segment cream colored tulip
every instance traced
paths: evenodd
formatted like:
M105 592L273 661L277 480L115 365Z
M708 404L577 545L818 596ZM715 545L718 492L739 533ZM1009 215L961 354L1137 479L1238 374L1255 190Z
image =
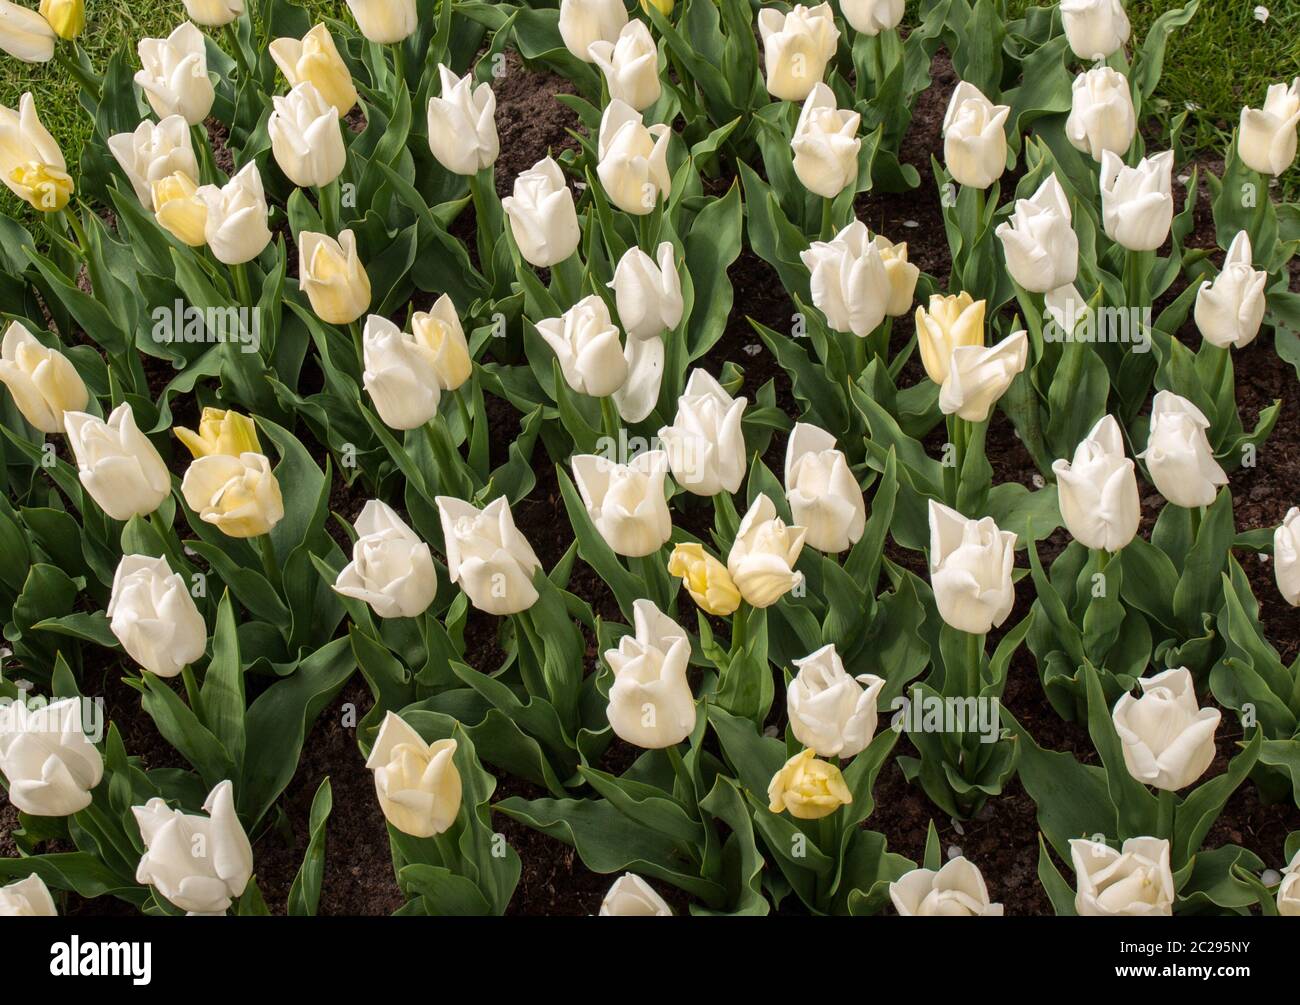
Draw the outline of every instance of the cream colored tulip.
M473 366L462 325L451 298L445 292L435 302L429 312L416 312L412 317L412 335L415 341L433 353L433 364L439 386L444 390L457 390L471 375Z
M658 435L667 452L673 477L683 489L697 495L712 496L724 491L736 492L744 478L747 460L742 424L746 398L732 398L713 376L700 368L691 372L684 392L678 399L677 411L672 425L660 428Z
M1068 43L1076 56L1085 61L1109 58L1127 42L1130 34L1130 24L1121 0L1062 0L1060 7L1061 17Z
M358 96L350 71L340 56L332 36L323 22L308 31L301 40L290 37L276 38L267 46L272 58L291 87L303 82L311 82L340 117L346 116L357 103Z
M874 737L878 722L877 704L886 681L877 675L863 674L853 677L847 673L834 644L828 644L802 659L793 660L797 673L787 687L787 709L791 731L800 743L822 757L852 758L864 750Z
M1024 289L1032 293L1046 293L1074 283L1078 270L1078 238L1072 226L1071 207L1059 181L1053 173L1039 187L1030 198L1017 200L1011 218L997 227L995 233L1002 244L1008 273Z
M628 22L628 15L622 0L560 0L558 28L565 46L573 56L585 62L594 61L589 48L598 41L615 42Z
M256 258L272 239L268 224L269 212L260 175L255 161L250 161L222 187L203 185L196 192L207 208L205 239L217 260L227 265L241 264Z
M22 700L0 707L0 773L6 778L9 802L22 813L46 817L66 817L85 809L92 802L92 791L103 778L103 761L101 755L84 731L81 698L68 698L29 708Z
M31 92L25 92L21 96L18 111L0 105L0 179L18 197L41 212L56 212L66 206L74 190L74 183L67 171L64 157L58 145L39 119Z
M1094 160L1100 162L1105 150L1123 156L1132 144L1137 129L1136 116L1129 81L1125 76L1109 66L1100 66L1077 75L1072 86L1072 104L1065 128L1067 138L1075 148L1090 155Z
M358 536L353 546L351 562L341 570L332 588L341 595L363 601L381 618L414 618L424 613L432 603L437 591L437 577L431 550L394 510L379 500L368 500L355 523Z
M215 96L215 90L208 76L204 36L193 23L185 21L164 39L144 38L139 41L137 48L142 67L134 76L135 82L142 90L158 118L179 114L190 125L201 124L210 112Z
M207 629L186 581L172 569L166 559L139 554L123 555L115 571L110 599L106 611L111 631L131 659L143 669L163 678L173 678L202 657L207 647Z
M810 290L813 304L825 316L827 324L835 331L851 333L861 338L867 337L883 322L895 297L895 291L879 245L872 240L865 223L855 220L828 241L814 241L799 257L810 273Z
M701 610L713 616L726 616L735 612L741 602L741 596L725 565L696 542L684 542L676 546L670 556L667 566L670 575L683 579L683 585Z
M758 494L741 521L727 559L728 572L744 599L755 608L769 607L803 582L803 574L794 568L803 548L806 534L804 527L787 524L777 515L775 505L766 494Z
M219 27L232 23L244 12L244 0L183 0L186 12L190 20L197 24L207 27Z
M499 155L499 141L495 121L496 98L489 83L482 83L475 87L470 72L459 78L445 65L438 64L441 94L429 98L427 113L428 138L431 151L441 165L454 174L469 176L490 167Z
M819 81L813 88L804 102L792 137L793 167L797 178L810 192L831 200L857 181L861 141L857 134L861 118L858 112L838 109L834 93L827 85Z
M34 872L28 876L15 882L0 887L0 917L57 917L57 910L53 900L43 880Z
M615 678L608 695L607 718L615 734L626 742L645 749L659 749L677 744L689 737L695 728L697 716L695 702L687 677L691 646L685 631L647 599L634 601L634 634L622 636L617 648L605 651L604 658Z
M656 339L665 332L675 330L680 323L684 312L684 302L672 244L666 241L659 244L656 250L658 263L638 247L631 247L620 258L609 286L615 291L615 304L620 323L629 341Z
M111 519L124 521L134 516L147 516L158 508L171 491L170 474L158 451L136 425L130 404L124 402L112 411L107 421L83 412L69 411L64 414L65 429L79 469L79 477L83 487Z
M368 276L359 259L353 232L349 229L341 232L336 240L324 234L305 231L299 234L299 286L306 294L315 313L325 322L338 325L348 324L362 316L370 305L372 293Z
M1003 916L1003 904L991 903L986 884L978 868L962 855L948 860L938 871L922 868L913 869L889 885L890 898L900 916L962 917L977 916Z
M107 140L110 151L128 178L141 204L147 208L152 206L152 188L155 183L180 172L192 179L199 177L199 169L192 145L189 126L180 115L170 115L155 123L146 119L132 132L114 134Z
M0 0L0 50L24 62L31 63L44 63L53 58L57 36L46 18L36 11L8 0Z
M797 819L814 820L828 816L843 806L852 802L852 795L839 769L830 763L816 759L813 749L805 749L789 759L773 777L768 788L769 811L775 813L788 812Z
M207 204L198 194L198 188L190 176L181 171L153 182L151 200L157 224L184 244L191 247L202 247L206 242Z
M1275 531L1273 560L1276 581L1279 591L1288 604L1294 607L1300 607L1300 507L1292 507L1286 514L1282 522Z
M969 422L982 422L988 419L993 407L1008 389L1018 374L1024 370L1028 359L1028 336L1024 330L1013 333L992 347L962 346L953 350L948 375L940 390L939 406L944 415L953 414Z
M1194 316L1197 327L1205 340L1222 349L1243 348L1254 340L1258 333L1266 311L1265 290L1268 278L1267 271L1254 269L1252 248L1248 231L1242 230L1234 237L1225 259L1223 268L1213 281L1202 282L1196 297Z
M671 907L640 877L630 873L625 873L611 886L603 899L598 912L598 916L656 916L665 917L672 916Z
M759 10L757 21L764 52L767 90L775 99L802 102L822 79L829 61L835 53L839 36L834 20L834 12L827 2L812 7L796 4L787 15L774 7L764 7Z
M272 97L273 111L266 125L274 158L281 171L293 184L303 187L322 187L336 180L345 166L347 154L338 117L334 108L308 80L294 86L288 95Z
M187 505L206 523L210 523L229 537L248 538L268 534L284 515L282 493L267 457L257 453L247 452L237 456L214 454L198 458L188 467L180 488Z
M1274 176L1283 174L1295 160L1297 149L1297 127L1300 123L1300 76L1288 86L1280 82L1269 86L1263 108L1242 108L1238 138L1238 151L1241 158L1250 168L1261 173Z
M923 365L932 382L941 385L948 379L953 351L960 347L984 345L984 324L986 304L985 300L975 301L964 291L958 294L947 296L935 294L931 296L928 308L918 307L915 316L917 339Z
M1210 427L1209 421L1193 403L1167 390L1156 393L1153 402L1147 448L1137 456L1146 461L1148 472L1157 490L1171 503L1188 508L1207 506L1214 502L1219 487L1228 484L1228 477L1214 457L1206 432Z
M473 606L486 613L497 615L515 614L532 607L540 596L533 584L533 576L541 564L530 544L516 527L507 500L503 497L496 498L481 509L455 497L440 496L435 498L444 535L449 578L465 592Z
M845 551L860 539L865 529L866 505L862 490L842 451L837 449L835 439L830 433L811 424L799 422L795 424L787 443L784 474L787 498L793 519L806 529L806 543L817 550L832 554Z
M366 321L362 337L364 362L363 385L370 396L382 421L392 429L418 429L437 415L441 393L437 353L421 339L403 332L387 318L371 314Z
M565 381L575 392L596 397L607 397L622 386L627 375L627 366L617 327L612 323L605 300L593 294L581 299L560 317L541 320L536 323L536 330L556 354Z
M1170 860L1170 845L1168 840L1151 837L1134 837L1124 841L1120 852L1101 842L1077 838L1069 841L1077 888L1075 903L1076 912L1082 916L1170 916L1176 895Z
M1218 709L1199 707L1191 674L1186 668L1175 668L1138 681L1143 694L1138 699L1126 691L1114 706L1112 717L1129 773L1137 780L1161 790L1177 791L1195 783L1209 767L1216 753L1214 737L1222 715Z
M1084 546L1114 553L1125 547L1137 533L1141 515L1135 463L1125 455L1123 438L1118 422L1110 415L1105 415L1076 448L1072 462L1058 458L1051 467L1057 480L1058 502L1063 521L1070 534Z
M945 117L943 128L945 166L956 182L964 186L981 189L987 188L1005 172L1007 155L1006 124L1011 109L1006 105L995 105L973 84L962 80L953 92Z
M413 33L418 25L418 14L415 0L346 0L361 33L368 41L381 44L400 43Z
M906 241L896 244L878 233L872 241L883 263L890 286L890 295L885 314L891 317L902 317L912 309L920 268L908 261L908 247Z
M575 204L559 164L548 156L516 178L512 195L502 200L502 207L510 222L512 234L522 256L529 263L540 268L550 267L567 259L576 251L582 235L577 218Z
M81 412L89 402L89 392L77 371L68 358L59 351L45 346L34 337L21 322L15 321L9 324L0 343L0 382L8 388L16 406L28 423L45 434L63 433L65 412Z
M1168 151L1142 159L1136 167L1127 167L1115 153L1104 151L1102 156L1100 182L1104 231L1111 239L1130 251L1150 251L1159 249L1169 234L1173 218L1172 173L1174 154Z
M1014 606L1015 590L1012 574L1016 534L999 529L991 517L975 520L967 518L957 511L931 499L928 505L930 538L929 563L933 593L940 617L951 627L970 634L983 635L1004 622Z
M610 548L617 554L629 557L643 557L657 552L671 537L672 524L664 489L668 468L667 454L660 450L640 452L629 464L619 464L599 455L575 455L571 461L574 478L592 523Z
M628 373L624 382L611 396L624 423L631 424L642 422L653 410L659 398L665 360L665 348L663 339L657 336L649 339L628 338L624 346L624 362Z
M904 0L841 0L840 7L845 19L856 32L873 37L897 27L901 21L904 14L905 5Z
M654 105L661 95L657 47L646 23L640 20L631 20L622 28L616 41L596 40L589 48L589 58L604 74L611 99L622 100L638 111L644 111Z
M1279 885L1276 898L1278 912L1280 916L1300 917L1300 849L1298 849L1282 872L1282 879Z
M672 135L670 127L664 124L644 125L641 114L625 102L615 99L610 102L602 116L598 136L598 154L597 175L611 203L625 212L635 215L645 215L653 211L660 199L667 200L672 185L667 162L668 145Z

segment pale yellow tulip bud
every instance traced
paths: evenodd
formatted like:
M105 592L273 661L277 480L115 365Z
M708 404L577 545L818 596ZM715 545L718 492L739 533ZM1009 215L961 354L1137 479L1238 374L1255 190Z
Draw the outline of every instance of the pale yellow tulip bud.
M707 613L716 616L730 615L739 607L741 595L725 565L715 557L704 550L700 543L678 543L669 559L668 570L671 575L682 578L686 588L699 607Z
M178 171L154 182L151 188L151 197L157 223L180 241L190 247L199 247L205 244L205 231L208 212L206 203L198 196L196 183L186 173Z
M358 96L353 80L326 26L322 23L315 26L300 39L278 38L269 43L269 52L291 87L305 81L313 84L325 100L333 106L340 117L344 116L357 104Z
M428 312L416 312L412 318L412 331L414 340L425 347L432 353L439 384L446 390L458 389L471 375L472 365L463 328L450 297L443 293Z
M64 431L64 413L70 411L82 411L90 399L85 384L70 361L60 352L42 345L21 323L14 321L6 329L0 349L0 379L8 388L19 410L30 424L45 433L58 433Z
M364 314L371 301L371 289L368 277L358 257L355 238L352 230L343 230L337 240L324 234L303 231L299 237L300 254L299 282L317 316L330 324L348 324Z
M817 759L813 750L809 747L788 760L773 776L768 789L769 811L775 813L787 811L795 818L811 820L827 817L841 806L852 802L852 795L839 769L830 763Z
M216 454L239 457L242 453L260 453L261 449L254 422L250 417L231 411L206 406L202 411L198 432L184 427L174 427L173 432L195 458Z
M950 296L931 296L928 309L918 306L915 317L917 337L923 364L930 379L940 385L947 381L953 349L964 346L980 346L984 344L984 324L986 301L974 301L969 293L963 292Z

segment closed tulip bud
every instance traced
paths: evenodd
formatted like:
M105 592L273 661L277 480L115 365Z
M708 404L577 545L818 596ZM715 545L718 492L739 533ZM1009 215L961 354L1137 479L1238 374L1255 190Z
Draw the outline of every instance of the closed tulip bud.
M65 40L73 40L81 33L85 25L85 11L84 0L40 0L39 11L58 37Z
M800 526L788 526L776 513L775 505L767 495L761 494L756 497L742 520L728 556L727 565L729 574L745 600L756 608L768 607L803 582L803 574L794 568L804 545L806 530Z
M372 43L389 44L402 42L416 30L418 18L415 0L347 0L347 4L363 36Z
M1168 840L1151 837L1135 837L1125 840L1119 852L1100 841L1072 839L1069 843L1077 887L1075 907L1079 916L1171 916L1175 894L1174 880L1170 864L1170 846Z
M325 24L314 25L300 40L288 37L274 39L268 46L272 58L291 87L303 82L311 82L340 117L345 116L357 103L358 95L348 67L343 61Z
M1300 917L1300 850L1297 850L1286 867L1282 871L1282 879L1279 885L1276 899L1278 912L1280 916ZM1 897L4 891L0 891Z
M58 145L39 120L31 92L23 92L18 111L0 105L0 179L17 196L41 212L55 212L66 206L74 190L73 180L67 172L64 157Z
M373 772L377 796L385 817L396 830L414 837L425 838L444 833L455 823L462 804L462 781L454 760L458 744L456 740L448 738L429 743L401 717L390 710L383 721L365 766Z
M1114 707L1112 717L1129 773L1137 780L1161 790L1176 791L1194 783L1209 767L1216 753L1214 738L1221 716L1219 709L1199 708L1191 674L1186 668L1175 668L1138 681L1143 694L1137 699L1130 693L1123 694Z
M1025 331L1017 331L993 347L963 346L954 350L951 357L948 377L940 388L939 405L943 414L954 414L969 422L981 422L987 420L992 409L1027 363L1028 355L1028 338Z
M28 423L44 433L58 433L64 431L64 416L66 412L78 412L86 406L90 396L86 386L68 358L58 351L43 345L18 320L10 323L0 343L0 382L8 388L16 406Z
M963 81L955 88L946 113L943 127L945 167L959 185L985 190L1005 172L1007 154L1005 126L1011 108L1006 105L995 105L973 84Z
M147 208L152 207L152 187L156 183L180 171L191 179L199 176L199 170L192 146L188 124L180 115L171 115L156 123L145 119L134 131L115 134L108 138L109 149L129 180L141 204Z
M963 292L951 296L931 295L928 308L918 307L915 316L916 333L922 361L927 374L934 383L941 385L948 379L954 349L967 346L984 346L985 300L973 301L969 293Z
M43 880L34 872L25 878L4 886L0 886L0 917L57 917L57 910L53 900Z
M672 916L671 907L643 879L631 873L626 873L610 887L601 904L598 912L598 916L656 916L665 917Z
M1134 168L1127 167L1117 155L1109 151L1103 151L1100 181L1104 230L1111 239L1130 251L1150 251L1159 248L1169 234L1173 218L1172 177L1174 154L1168 151L1144 159Z
M683 579L683 585L697 605L707 614L718 616L731 615L739 607L741 596L725 565L696 542L677 544L670 556L667 567L670 575Z
M363 350L364 360L363 385L369 394L382 421L392 429L417 429L437 415L441 392L436 351L416 336L403 333L394 323L379 315L369 315L363 331Z
M609 199L617 208L634 215L645 215L652 212L661 197L666 200L670 192L671 180L667 163L667 151L672 132L667 124L644 125L641 115L625 102L615 99L610 102L602 116L598 137L598 157L597 174Z
M541 320L536 325L537 331L556 354L564 379L574 391L596 397L607 397L622 385L627 375L627 366L617 329L610 318L607 306L601 296L589 295L576 303L560 317Z
M1072 463L1060 458L1053 463L1052 470L1057 479L1059 508L1066 527L1074 538L1086 547L1115 553L1126 546L1136 534L1140 518L1140 505L1134 462L1125 456L1121 429L1112 415L1103 416L1077 448Z
M678 406L673 425L660 428L658 435L667 450L673 476L681 487L697 495L709 496L738 490L746 469L746 455L742 426L742 417L746 402L744 397L732 398L713 377L704 370L697 369L692 372Z
M812 8L797 3L787 15L772 7L761 8L758 14L758 27L764 50L767 89L774 98L791 101L803 101L823 77L827 64L836 51L839 34L834 22L834 13L829 3L822 3Z
M911 870L889 885L889 896L900 916L1002 916L1004 912L1003 904L991 903L985 882L978 868L962 855L949 860L938 871L921 868Z
M618 464L600 455L575 455L571 461L574 477L592 523L615 554L630 557L642 557L654 553L670 539L672 524L664 489L664 481L668 472L667 454L660 450L642 452L628 464Z
M24 62L31 63L43 63L52 59L57 37L49 22L37 11L6 0L0 0L0 50Z
M856 182L858 174L858 156L862 141L856 136L861 117L859 113L837 108L834 94L826 84L818 82L805 100L792 139L793 165L797 178L812 193L831 199Z
M444 390L457 390L472 374L472 363L462 325L451 298L445 292L435 302L429 312L416 312L412 317L412 338L431 352L439 386Z
M1090 155L1094 160L1100 162L1106 150L1122 157L1130 147L1136 134L1137 124L1129 80L1122 74L1108 66L1100 66L1077 75L1073 83L1071 110L1066 123L1066 136L1075 148Z
M786 762L773 777L768 787L769 811L776 814L787 810L794 818L809 820L821 819L852 802L852 795L838 767L816 758L813 749L804 749Z
M791 729L796 739L819 756L849 758L864 750L875 735L878 720L877 703L886 681L877 675L864 674L853 677L847 673L834 645L829 644L802 659L792 661L799 670L787 687L787 707Z
M1013 607L1015 591L1012 575L1016 534L998 529L992 518L968 519L955 510L931 500L929 506L930 550L929 561L932 588L940 616L951 627L971 634L982 635L1003 623Z
M1227 253L1222 271L1212 282L1203 282L1197 294L1194 315L1198 329L1206 340L1222 349L1243 348L1254 340L1259 331L1266 310L1265 289L1268 277L1266 271L1253 269L1251 240L1248 233L1242 229L1234 238Z
M856 32L873 37L897 27L903 17L905 6L904 0L841 0L841 10L846 20Z
M908 248L906 242L894 243L879 233L872 241L883 263L890 286L890 295L885 314L891 317L900 317L906 315L911 309L920 272L919 268L908 261Z
M1009 274L1025 290L1035 293L1046 293L1074 282L1078 268L1078 239L1071 225L1072 214L1067 197L1056 176L1052 173L1031 198L1017 200L1012 217L996 228L996 235L1002 243Z
M605 651L605 659L615 677L608 694L607 718L614 733L626 742L645 749L659 749L677 744L691 735L696 723L695 701L687 679L691 643L683 630L649 600L639 599L634 602L634 634L621 637L617 648Z
M895 294L879 245L872 241L865 224L856 219L828 242L815 241L799 256L810 273L810 287L813 304L821 311L832 329L865 338L884 321Z
M15 701L0 709L0 771L7 780L9 800L18 811L36 816L65 817L85 809L92 801L91 793L103 776L103 762L100 754L83 730L81 699L68 698L30 709L21 701Z
M1108 58L1126 43L1130 34L1130 24L1121 0L1062 0L1059 8L1068 43L1076 56L1085 61Z
M189 467L182 481L181 490L187 504L204 522L212 524L229 537L248 538L267 534L284 516L282 494L267 457L259 453L247 452L237 456L213 454L198 458Z
M674 261L674 248L670 242L661 242L656 250L658 263L638 247L630 247L619 260L609 287L615 291L615 304L621 325L629 340L656 339L665 332L675 330L682 319L684 306L680 280Z
M205 239L218 261L228 265L241 264L256 258L271 240L268 222L269 212L260 175L255 162L251 161L222 187L206 185L200 187L196 193L206 206Z
M550 267L570 257L577 249L581 236L573 199L558 163L548 156L516 178L512 195L502 200L502 207L510 221L512 234L523 258L536 267Z
M806 529L806 544L825 553L839 553L848 549L861 538L865 526L866 506L862 491L848 464L847 457L836 447L833 435L816 426L802 422L795 424L788 441L785 462L786 495L793 519Z
M205 652L207 641L206 625L182 576L171 569L166 559L134 554L123 556L116 569L107 614L111 630L133 661L159 677L171 678L180 674L185 666L196 662Z
M1228 477L1214 457L1206 432L1210 426L1209 421L1193 403L1167 390L1162 390L1154 397L1147 447L1138 457L1145 460L1150 477L1158 491L1171 503L1188 508L1210 505L1214 501L1219 486L1228 484Z
M640 8L648 14L651 7L667 18L671 13L675 4L674 0L640 0L639 4Z
M346 151L338 118L334 108L310 82L303 82L294 86L287 96L272 96L274 109L266 125L275 161L283 173L293 184L304 187L320 187L328 184L338 177L346 163Z
M1300 607L1300 508L1292 507L1276 530L1274 536L1274 566L1277 586L1284 599L1292 606Z
M1288 86L1282 83L1270 85L1262 109L1242 108L1238 141L1238 154L1248 167L1263 174L1282 175L1294 162L1297 151L1297 126L1300 122L1300 76Z
M624 347L624 361L627 368L627 376L622 386L613 392L612 398L623 421L630 424L643 421L654 408L659 396L663 373L665 356L664 340L657 336L647 339L628 338Z
M198 195L197 186L190 176L180 170L156 181L152 185L151 202L157 223L175 238L190 247L201 247L206 243L207 203Z
M365 602L381 618L415 617L423 613L433 601L437 591L437 578L430 549L391 507L377 500L369 500L354 525L359 536L353 546L352 560L338 575L333 588L340 594Z
M244 0L183 0L185 9L190 20L199 25L210 27L219 27L232 23L244 12Z
M178 113L190 126L202 123L211 109L216 93L207 72L204 36L193 23L186 21L179 26L165 39L146 38L139 40L137 48L142 67L134 76L135 83L143 90L154 112L160 119Z
M365 313L371 302L371 287L366 271L359 260L354 233L350 229L342 231L336 239L324 234L304 231L299 234L299 286L306 293L314 311L321 320L331 324L344 325L356 320Z
M127 402L113 410L107 421L79 411L66 411L64 421L69 444L75 456L82 486L111 519L125 521L136 515L147 516L155 510L170 493L171 481L169 472L157 450L136 425L131 407Z
M533 574L541 565L530 544L516 528L507 501L500 496L481 509L454 497L440 496L436 498L445 541L447 567L451 581L461 587L473 606L486 613L497 615L516 614L531 607L539 596L532 582Z
M589 46L589 58L604 74L611 99L623 101L638 111L644 111L654 105L661 95L661 84L658 68L658 53L656 45L645 22L633 19L622 28L615 42L598 39Z
M486 82L474 87L471 73L459 78L444 64L438 66L442 93L429 99L427 114L429 146L434 156L443 167L454 174L469 176L489 167L495 162L499 153L499 143L495 120L496 99L490 85Z
M615 42L628 22L627 12L622 0L561 0L558 26L562 40L571 54L584 62L593 62L590 47L598 41Z
M233 411L205 406L201 414L198 432L182 427L175 427L173 431L195 458L217 454L237 457L246 452L261 453L255 422L249 417Z
M153 886L169 902L191 914L223 914L244 891L252 876L253 858L251 845L236 813L231 781L222 781L213 788L202 807L207 817L168 807L164 799L155 796L142 806L132 807L146 849L137 869L136 882Z

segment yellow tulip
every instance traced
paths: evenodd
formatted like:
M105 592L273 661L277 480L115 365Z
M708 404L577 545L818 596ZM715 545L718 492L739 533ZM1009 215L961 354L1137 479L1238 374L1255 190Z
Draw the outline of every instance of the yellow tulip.
M153 207L158 224L187 246L198 247L204 245L207 216L207 204L198 196L196 183L184 172L179 171L153 182L151 190Z
M682 578L686 588L699 607L707 613L716 616L725 616L734 613L740 604L741 595L726 567L717 558L705 551L700 543L683 543L677 545L669 558L668 570L671 575Z
M915 316L917 337L923 364L930 379L940 386L947 380L953 351L959 347L983 345L986 301L974 301L969 293L962 292L951 296L931 295L928 311L925 307L918 307Z
M829 815L841 806L852 802L852 795L839 769L830 763L817 759L813 750L809 747L788 760L774 775L768 788L769 810L774 813L786 811L798 819L819 819Z
M67 205L74 188L71 176L67 173L65 160L59 146L40 121L31 92L22 94L17 111L0 104L0 180L16 195L40 211L51 212L60 210Z
M41 0L39 10L54 32L65 41L75 39L85 27L85 13L84 0Z
M292 88L303 81L311 82L340 117L345 116L357 103L358 95L348 67L343 61L326 26L322 23L316 25L299 40L292 38L277 38L269 44L270 54Z
M658 10L659 13L665 17L670 15L674 7L674 0L640 0L640 7L648 14L651 6Z
M355 238L352 230L342 230L337 240L324 234L304 231L299 235L299 286L306 294L314 311L321 320L331 324L347 324L364 315L371 301L371 287L365 270L358 257Z
M195 458L216 454L237 457L244 453L262 453L254 422L250 417L231 411L205 406L201 415L198 433L184 427L176 427L173 431Z

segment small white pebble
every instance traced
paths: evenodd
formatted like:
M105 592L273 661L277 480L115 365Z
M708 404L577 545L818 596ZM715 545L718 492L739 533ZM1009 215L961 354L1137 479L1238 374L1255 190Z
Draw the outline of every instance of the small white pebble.
M744 346L743 351L748 355L752 357L758 355L762 350L762 345L757 343L752 343Z
M1270 560L1270 556L1266 553L1259 553L1258 558L1261 563L1266 563Z
M1177 181L1181 184L1185 186L1190 182L1190 175L1186 174L1182 174L1177 177Z
M578 180L573 181L573 186L577 191L581 192L586 190L588 186L587 186L586 182Z
M191 558L196 557L197 553L192 550L188 545L183 545L183 551L186 556Z
M1262 23L1266 23L1270 16L1270 10L1265 6L1259 5L1254 8L1253 14L1256 20Z
M909 219L903 222L903 226L910 229L914 229L920 226L918 221Z
M1034 473L1031 478L1031 482L1036 489L1041 489L1045 487L1046 483L1044 477L1038 473Z
M1267 869L1260 875L1260 881L1264 886L1269 887L1273 886L1281 882L1281 873L1274 869Z
M952 860L962 856L963 852L959 846L953 845L948 847L947 852L947 856L949 860Z

